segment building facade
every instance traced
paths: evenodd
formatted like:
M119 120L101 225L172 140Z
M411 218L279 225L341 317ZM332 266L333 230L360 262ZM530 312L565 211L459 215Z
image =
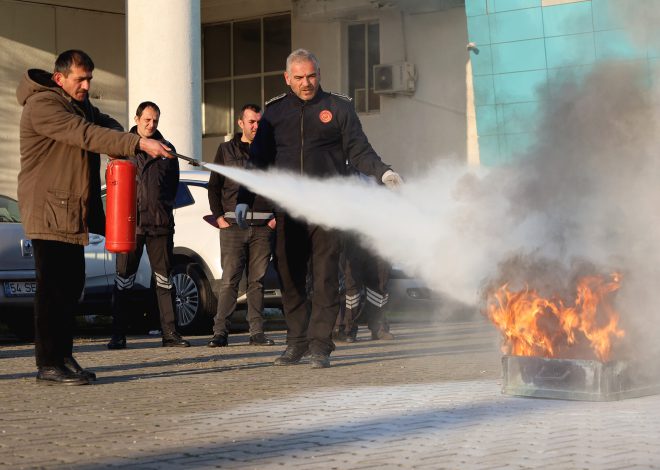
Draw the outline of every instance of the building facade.
M648 71L648 86L657 86L660 75L660 35L657 31L660 18L657 2L644 0L466 0L465 6L468 26L480 160L483 165L499 165L514 162L532 152L539 132L546 103L559 93L568 82L586 80L595 65L607 61L621 61L636 62Z
M80 48L92 55L96 65L91 95L96 105L130 128L135 107L143 99L158 102L162 109L160 128L180 151L210 162L218 145L235 130L236 110L245 102L261 103L286 89L282 74L286 56L291 50L302 46L316 53L321 61L322 87L354 97L364 129L381 157L407 176L421 171L438 158L466 159L467 143L467 24L463 0L331 0L150 0L67 0L36 2L17 0L0 0L0 91L3 95L0 127L0 193L14 196L19 165L18 123L21 110L13 93L22 74L29 68L51 69L55 57L65 49ZM386 65L382 73L403 71L402 62L414 69L414 92L374 93L373 65Z

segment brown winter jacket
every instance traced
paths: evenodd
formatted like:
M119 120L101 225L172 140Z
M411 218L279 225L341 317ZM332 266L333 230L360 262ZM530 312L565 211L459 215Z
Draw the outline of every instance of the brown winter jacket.
M32 239L53 240L82 245L88 244L89 223L102 216L102 209L94 203L94 195L100 191L99 180L94 178L90 169L98 159L99 152L114 155L134 156L139 142L139 136L107 128L119 126L117 122L87 102L87 116L81 104L75 101L50 78L52 74L42 70L30 69L23 77L16 91L18 101L23 107L20 125L20 139L21 167L18 177L18 194L19 206L26 235Z

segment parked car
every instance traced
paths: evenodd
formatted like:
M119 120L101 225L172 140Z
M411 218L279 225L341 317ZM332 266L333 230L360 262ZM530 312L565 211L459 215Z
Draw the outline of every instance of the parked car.
M33 320L32 307L36 284L31 241L24 236L17 201L7 196L0 195L0 281L2 285L0 292L0 319L23 338L31 336Z
M17 201L9 197L0 195L0 280L2 287L0 294L0 321L8 325L18 338L30 340L34 333L33 306L36 289L36 279L32 246L31 240L26 237L22 226ZM112 292L114 281L115 264L114 255L105 250L105 236L89 233L89 244L84 249L86 278L84 291L81 297L78 313L110 313ZM142 314L146 316L152 310L151 271L146 255L141 261L136 280L136 315Z

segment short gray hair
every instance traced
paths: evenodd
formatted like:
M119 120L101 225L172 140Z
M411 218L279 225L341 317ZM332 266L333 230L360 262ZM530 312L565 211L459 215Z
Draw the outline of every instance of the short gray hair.
M297 62L311 62L314 64L315 70L318 74L320 68L319 61L315 55L311 52L305 49L299 48L290 53L286 61L286 71L290 73L290 67L292 63Z

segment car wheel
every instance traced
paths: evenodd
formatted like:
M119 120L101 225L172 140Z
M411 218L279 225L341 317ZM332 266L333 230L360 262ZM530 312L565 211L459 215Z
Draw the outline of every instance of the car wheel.
M175 289L175 307L177 326L182 333L202 332L207 333L215 312L215 297L212 291L208 280L197 263L184 263L176 264L172 272L172 279Z

